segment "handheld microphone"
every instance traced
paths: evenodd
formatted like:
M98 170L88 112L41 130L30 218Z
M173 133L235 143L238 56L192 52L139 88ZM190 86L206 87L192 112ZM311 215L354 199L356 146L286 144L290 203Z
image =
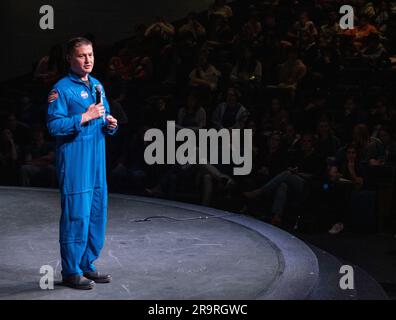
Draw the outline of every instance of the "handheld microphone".
M98 104L102 102L101 87L101 85L97 85L95 86L96 96L96 104Z
M101 87L102 89L101 84L100 86L99 84L95 86L96 96L96 104L98 104L102 102L102 98ZM102 117L104 124L106 121L106 117L105 112Z

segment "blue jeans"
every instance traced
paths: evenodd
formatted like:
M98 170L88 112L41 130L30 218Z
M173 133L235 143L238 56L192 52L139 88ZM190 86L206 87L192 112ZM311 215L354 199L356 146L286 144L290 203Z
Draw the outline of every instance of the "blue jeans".
M266 183L262 188L263 192L275 193L274 201L272 208L272 213L276 216L280 218L283 214L284 210L287 200L289 192L291 192L295 198L299 198L303 194L304 186L304 179L301 177L286 170L276 176Z

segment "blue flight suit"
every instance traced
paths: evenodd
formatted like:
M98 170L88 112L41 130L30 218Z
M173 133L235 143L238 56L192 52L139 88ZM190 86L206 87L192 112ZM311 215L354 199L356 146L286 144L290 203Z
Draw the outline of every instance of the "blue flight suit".
M113 135L118 128L111 130L106 128L108 123L104 116L81 125L82 115L96 100L95 86L100 85L102 96L102 101L108 116L110 109L103 88L98 80L88 75L90 86L85 83L74 73L70 73L55 84L48 98L47 126L50 134L56 137L56 165L61 195L61 204L62 212L60 220L59 236L62 265L62 277L66 278L73 275L81 275L85 272L97 270L92 263L97 259L104 244L107 218L107 194L105 148L105 134Z

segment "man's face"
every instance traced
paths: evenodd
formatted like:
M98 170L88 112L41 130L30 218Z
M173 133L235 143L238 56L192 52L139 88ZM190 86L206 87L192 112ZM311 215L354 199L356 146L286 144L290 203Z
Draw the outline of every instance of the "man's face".
M354 161L356 158L357 154L355 149L353 148L348 148L346 152L346 156L348 161Z
M313 141L311 137L309 136L303 136L301 143L302 150L305 151L310 151L312 149L313 145Z
M228 105L234 106L235 104L236 106L238 99L237 101L237 96L236 92L232 89L230 89L229 91L228 89L227 96L227 101Z
M301 24L305 25L308 21L308 16L306 14L302 14L299 16L299 20Z
M319 128L319 133L323 135L326 134L328 134L330 129L329 124L326 122L320 122L319 126L318 130Z
M78 75L83 76L87 74L91 73L94 65L94 60L93 49L91 45L86 45L82 44L74 49L74 53L68 57L68 61L70 64L71 70Z

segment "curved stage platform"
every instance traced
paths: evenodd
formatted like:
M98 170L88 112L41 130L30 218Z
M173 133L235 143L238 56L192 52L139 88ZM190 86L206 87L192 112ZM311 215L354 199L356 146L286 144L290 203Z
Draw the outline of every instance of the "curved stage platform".
M112 284L97 284L93 290L85 291L74 290L60 285L60 262L58 238L58 223L60 212L59 194L57 190L0 187L0 299L148 299L152 300L195 299L253 300L259 299L388 299L380 286L362 270L355 266L355 288L351 290L341 290L339 284L341 276L339 272L342 263L337 258L306 244L289 233L250 217L195 205L149 198L111 194L109 198L109 206L106 244L96 265L101 270L112 273L113 279ZM55 271L55 290L42 290L39 286L41 265L51 265Z

